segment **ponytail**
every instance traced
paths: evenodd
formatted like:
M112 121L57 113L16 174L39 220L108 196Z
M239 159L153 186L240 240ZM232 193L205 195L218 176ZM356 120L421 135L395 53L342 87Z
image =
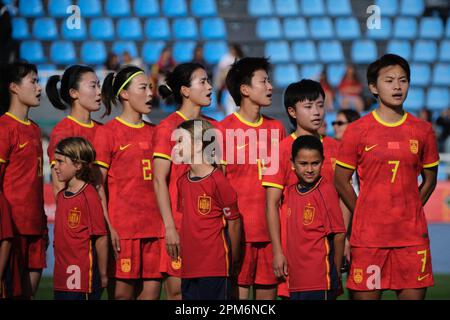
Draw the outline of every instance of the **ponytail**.
M106 116L111 114L112 106L112 104L116 105L116 97L113 90L113 82L115 77L115 73L109 73L106 77L103 82L101 91L102 93L102 101L104 105L106 110L102 117Z
M54 107L60 110L66 110L68 107L68 105L64 103L61 99L57 86L58 82L60 82L62 78L58 75L54 75L50 77L49 78L45 88L47 96Z

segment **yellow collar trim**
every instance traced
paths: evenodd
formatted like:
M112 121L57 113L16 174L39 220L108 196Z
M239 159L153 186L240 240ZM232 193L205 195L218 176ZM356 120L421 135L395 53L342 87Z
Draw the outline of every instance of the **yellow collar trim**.
M382 120L376 112L376 110L375 109L372 113L372 114L376 121L385 126L390 127L396 127L401 125L406 121L408 113L406 111L404 114L402 118L398 121L394 123L389 123Z
M186 121L191 120L189 118L185 116L182 112L178 111L176 111L176 115L177 114Z
M94 122L91 120L89 124L88 124L81 122L75 118L69 115L68 117L67 115L67 118L73 121L79 125L83 127L89 128L93 128L94 126Z
M232 113L238 118L238 120L247 125L253 127L259 127L263 122L263 117L261 114L259 120L255 123L247 121L240 116L237 112Z
M295 132L294 132L290 135L293 140L296 140L297 138L297 134L296 136Z
M30 120L24 121L18 118L9 112L6 112L5 115L6 115L21 123L25 125L31 125L31 124Z
M133 124L128 122L124 120L119 117L116 117L115 119L125 125L132 128L139 128L137 129L144 127L144 122L142 122L139 124Z

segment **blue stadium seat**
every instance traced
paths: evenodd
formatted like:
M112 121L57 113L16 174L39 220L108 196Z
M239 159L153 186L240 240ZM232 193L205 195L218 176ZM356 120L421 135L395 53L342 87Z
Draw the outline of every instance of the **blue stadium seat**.
M272 18L260 18L257 20L256 27L256 31L257 37L264 40L277 39L281 38L282 36L282 29L281 24L279 19L274 17Z
M162 6L163 16L172 17L183 17L187 15L187 6L185 0L163 0L162 2Z
M449 88L431 87L433 88L428 89L427 96L427 106L432 110L442 110L446 108L450 105L450 101Z
M87 30L86 21L83 19L81 19L80 28L69 29L67 25L67 21L65 19L61 21L61 29L60 27L62 38L66 40L79 41L83 41L87 39Z
M446 29L445 33L445 37L448 39L450 39L450 18L447 18Z
M310 40L305 40L307 41L297 41L293 42L292 47L292 56L294 61L301 64L306 63L310 63L315 62L318 60L318 56L316 50L316 48L314 42Z
M134 41L117 41L113 43L112 50L115 54L120 55L121 55L126 52L128 52L132 58L138 57L138 51L136 45Z
M146 20L145 26L144 28L146 37L151 40L169 40L170 38L170 26L167 18L162 17L158 17L160 18L150 18Z
M444 40L440 42L439 60L439 61L446 62L450 62L450 40Z
M429 40L417 40L414 44L413 53L413 57L414 61L419 62L426 62L430 63L434 62L437 58L437 46L435 41Z
M186 18L179 18L174 20L172 26L172 28L175 39L182 40L194 40L198 38L198 31L196 22L194 18L190 17Z
M58 68L53 64L39 64L37 65L38 71L38 78L41 86L44 87L48 80L48 79L50 76L58 73Z
M401 0L400 11L400 15L405 16L414 16L418 17L422 16L425 8L424 0Z
M62 65L66 65L73 64L77 62L76 50L72 42L63 40L64 41L57 41L52 43L50 49L50 57L53 63Z
M44 16L44 8L41 0L20 0L19 3L19 16L28 17L37 17Z
M411 17L400 17L395 20L394 27L394 38L403 39L415 39L417 36L417 28L418 30L416 18Z
M387 46L386 53L391 53L399 55L408 61L411 57L411 46L408 40L392 40L390 41L389 41Z
M181 41L179 42L175 42L174 46L173 47L173 56L176 62L178 63L182 63L192 61L193 57L193 52L196 45L196 41Z
M275 11L278 16L298 16L299 14L299 10L298 1L296 0L275 0Z
M191 3L191 12L193 16L198 17L204 17L217 16L217 8L216 1L214 0L192 0Z
M102 17L104 18L95 18L91 20L90 27L89 29L91 38L97 40L108 40L110 41L114 39L115 34L114 29L114 25L112 19L107 17Z
M211 64L215 64L219 62L220 58L228 52L228 47L226 42L224 41L210 41L205 43L203 47L205 60L209 63Z
M450 63L438 63L434 65L433 74L433 84L435 85L446 86L450 86Z
M59 18L68 16L69 15L66 11L68 7L72 5L73 1L71 0L49 0L48 7L48 11L50 16Z
M292 64L285 64L277 65L275 66L273 76L274 74L274 85L280 88L284 88L290 84L291 83L299 81L300 79L299 71L296 65L291 63Z
M340 17L336 19L335 26L338 38L344 40L351 40L356 39L361 37L360 27L358 21L355 17Z
M404 103L405 109L408 111L417 111L423 108L425 104L425 96L424 89L417 87L411 87L408 92L408 94L407 98Z
M319 44L319 56L321 61L325 63L337 62L341 62L345 61L344 55L343 53L343 49L340 41L334 40L328 40L330 41L324 40L326 41L321 41Z
M351 16L352 14L352 9L351 5L350 0L327 0L327 10L329 15L334 16Z
M274 9L272 4L272 0L249 0L247 4L247 10L249 15L252 16L272 16L274 13Z
M78 5L80 8L83 17L88 18L100 17L102 14L102 6L100 0L78 0Z
M295 17L297 18L288 18L284 19L283 24L283 26L284 34L286 38L291 40L300 39L305 39L309 37L309 34L307 24L304 18L299 17L299 18Z
M28 40L30 41L25 41L21 42L20 47L20 58L26 60L31 63L37 64L44 63L46 62L46 58L45 56L43 47L40 41L34 40Z
M107 58L107 54L105 46L103 41L87 41L82 44L81 51L81 59L83 63L90 65L97 65L104 64Z
M158 0L135 0L134 5L134 14L138 17L149 17L158 16L160 12L160 9Z
M200 26L200 32L203 39L210 40L222 40L226 39L227 35L226 25L225 24L222 18L218 17L214 18L208 18L202 19Z
M323 0L301 0L301 10L302 14L308 17L309 16L323 16L326 14L325 10L325 6Z
M414 86L427 86L430 84L431 76L431 72L430 68L428 64L420 63L412 63L411 66L411 85Z
M105 7L105 12L106 16L115 17L126 17L131 15L130 1L128 0L106 0Z
M390 18L386 17L382 17L381 20L381 25L380 29L369 29L367 28L366 34L367 38L375 40L385 40L390 38L392 33L392 22Z
M420 22L420 36L421 38L430 39L440 39L444 34L444 26L441 19L438 17L423 17Z
M145 42L142 48L142 53L143 61L148 64L153 64L157 62L163 49L165 46L165 42L163 41L147 41L149 42Z
M55 19L50 17L47 17L43 18L38 18L34 20L33 25L33 34L36 39L49 41L56 40L58 37L58 30Z
M30 37L28 25L26 18L20 17L14 17L12 20L12 37L17 40L25 40L29 38Z
M141 40L143 36L141 23L139 18L135 17L131 18L120 18L117 23L117 34L119 39L124 40Z
M399 8L398 7L398 1L396 0L376 0L375 3L376 5L380 7L382 16L396 16L398 13Z
M356 63L370 63L376 60L377 56L377 48L375 42L371 40L357 40L352 43L351 54L352 60Z
M265 52L264 56L270 58L271 62L275 64L280 63L285 63L290 62L290 50L288 42L284 40L278 40L276 41L270 41L266 42L265 47Z
M311 18L309 21L309 28L311 36L314 39L319 39L317 40L326 39L330 39L334 37L334 28L331 19L327 17L320 17L316 18Z
M346 64L344 63L332 63L334 64L329 64L326 69L328 82L333 87L334 87L338 86L341 81L346 70Z
M322 72L323 68L323 65L321 64L305 64L307 65L303 65L301 69L301 79L306 78L306 79L310 79L318 81Z

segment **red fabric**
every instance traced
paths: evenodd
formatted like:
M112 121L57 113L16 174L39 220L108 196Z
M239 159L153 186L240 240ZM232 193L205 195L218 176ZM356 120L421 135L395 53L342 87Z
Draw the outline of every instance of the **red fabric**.
M256 284L261 285L275 285L280 281L275 277L273 267L273 251L271 242L264 242L262 243L245 243L242 254L243 258L242 263L238 277L238 285L244 286L248 286Z

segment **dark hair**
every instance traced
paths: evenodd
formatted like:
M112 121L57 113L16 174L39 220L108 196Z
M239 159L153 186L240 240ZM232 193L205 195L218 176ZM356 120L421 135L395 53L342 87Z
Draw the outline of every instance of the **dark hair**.
M267 58L259 57L246 57L233 63L226 77L226 86L236 105L240 107L242 98L240 89L241 85L251 85L251 81L253 77L255 72L259 70L263 70L268 73L271 66L269 61Z
M127 65L116 73L112 72L107 75L103 82L102 89L102 101L106 109L103 117L111 113L112 105L117 103L117 98L119 101L121 96L117 97L119 90L125 82L129 80L132 75L138 72L144 72L143 70L135 66L131 65ZM129 86L131 81L130 80L121 90L126 90Z
M172 72L168 72L165 79L166 85L161 85L158 87L158 91L162 98L167 100L172 94L177 105L181 105L183 102L183 97L181 93L181 86L189 87L191 86L192 76L194 72L198 69L202 69L206 71L205 67L198 63L192 62L187 63L183 63L176 66Z
M382 68L395 65L399 65L405 72L407 77L408 82L410 82L410 68L409 63L405 59L398 55L394 54L385 54L380 58L369 65L367 71L367 79L368 85L372 84L376 84L379 72ZM374 94L373 95L378 99L378 95Z
M354 122L360 118L360 115L358 111L351 109L341 109L343 110L339 110L336 114L343 114L346 119L348 123Z
M234 50L235 50L236 54L237 54L237 58L240 59L244 57L244 53L241 47L238 43L233 43L229 45L231 46L230 47Z
M46 89L46 93L52 105L56 108L61 110L65 110L71 106L73 100L70 95L70 89L79 90L79 83L83 75L84 74L89 72L96 73L91 67L83 65L72 65L64 71L63 76L54 75L49 78L47 82ZM57 84L61 81L60 89L58 91Z
M298 82L292 83L287 87L284 93L284 105L287 112L289 107L294 107L297 102L302 102L307 100L312 101L318 99L320 95L321 95L325 101L325 93L322 87L319 82L313 80L307 79L303 79ZM290 121L293 126L296 127L296 119L290 116L288 112L287 113Z
M315 150L319 152L322 158L324 158L323 144L322 143L318 137L311 135L303 135L301 136L300 136L293 142L292 147L292 160L294 161L298 153L301 149L311 150Z
M17 62L1 64L0 67L0 115L2 115L8 111L11 101L11 97L9 89L10 84L13 83L20 84L23 78L25 78L30 72L38 73L36 66L25 61L17 61Z

